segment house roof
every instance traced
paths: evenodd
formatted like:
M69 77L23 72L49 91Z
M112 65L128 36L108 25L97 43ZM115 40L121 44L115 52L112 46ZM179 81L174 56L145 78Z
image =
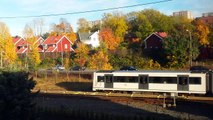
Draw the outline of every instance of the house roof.
M17 52L19 54L25 53L26 52L28 48L22 48L24 47L20 48Z
M143 40L145 41L153 35L154 35L160 38L161 39L165 38L166 36L167 38L167 33L163 32L155 32L151 34L147 37L145 37L147 38Z
M39 47L38 48L38 52L43 52L43 49Z
M24 40L21 40L15 45L20 46L27 46L27 44L29 44L26 40L22 39Z
M95 32L91 33L88 32L89 33L85 32L81 32L83 33L78 33L80 41L85 41L89 40L89 37Z
M61 36L50 36L42 43L45 44L55 44L63 37Z
M30 45L28 44L32 44L28 42L24 39L20 37L16 37L12 39L14 40L13 41L16 46L27 46L27 44ZM39 39L40 40L44 38L41 37L37 37L36 41L33 43L35 44L39 42ZM40 44L41 43L39 43L39 44Z
M57 44L61 39L65 37L72 45L72 42L65 36L60 35L58 36L50 36L42 43L45 44Z
M12 40L15 45L21 40L25 40L23 38L19 37L14 37L13 40Z
M41 37L37 37L36 41L33 43L36 44L40 45L40 43L41 45L40 40L43 40L44 43L44 39Z
M165 32L156 32L155 34L161 37L162 38L163 38L167 37L167 33Z
M51 47L47 47L49 48L44 52L55 52L55 51L57 47L50 46Z

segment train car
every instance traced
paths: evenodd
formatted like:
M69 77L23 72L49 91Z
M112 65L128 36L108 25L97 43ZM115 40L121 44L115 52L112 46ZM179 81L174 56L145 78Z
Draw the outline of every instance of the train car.
M142 92L153 92L168 93L172 93L179 94L177 93L197 94L206 94L206 89L207 89L206 85L207 77L206 73L195 73L188 71L166 71L162 70L156 71L157 70L152 70L150 71L98 71L94 72L93 77L93 91L121 91Z

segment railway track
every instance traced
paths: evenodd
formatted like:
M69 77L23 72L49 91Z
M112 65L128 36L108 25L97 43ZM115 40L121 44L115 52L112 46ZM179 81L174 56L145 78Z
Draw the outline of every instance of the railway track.
M47 97L63 97L68 98L77 97L88 98L92 99L93 97L97 97L103 99L105 99L116 102L117 101L129 103L127 102L142 102L150 104L162 105L163 104L164 96L159 94L138 94L140 93L134 94L124 93L100 92L85 92L63 91L40 91L38 95L40 96ZM211 103L213 104L213 97L199 96L180 96L176 97L178 100L179 101L199 101ZM168 96L167 95L165 103L169 103L172 104L174 99Z

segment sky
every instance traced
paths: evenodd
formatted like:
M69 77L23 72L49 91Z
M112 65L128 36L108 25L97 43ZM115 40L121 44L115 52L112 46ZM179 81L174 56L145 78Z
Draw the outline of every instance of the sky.
M44 22L44 32L48 32L50 29L50 25L54 23L59 24L60 18L65 18L71 25L76 32L77 28L77 22L79 18L84 18L89 21L98 20L102 18L104 13L121 12L125 14L134 11L138 11L146 9L153 9L157 10L166 15L170 15L174 12L185 10L192 12L194 17L201 17L203 13L209 12L213 12L213 0L167 0L169 1L163 0L0 0L0 22L4 22L8 27L12 36L17 36L15 35L23 36L23 31L26 24L30 24L33 20L38 19L42 19ZM153 2L158 2L161 1L165 1L160 3L144 5L113 10L102 11L96 12L92 12L77 14L71 14L55 16L33 17L18 17L21 16L36 16L54 14L58 14L78 12L111 8L115 8L119 7L135 5L140 4L145 4ZM14 18L6 18L8 17L16 17Z

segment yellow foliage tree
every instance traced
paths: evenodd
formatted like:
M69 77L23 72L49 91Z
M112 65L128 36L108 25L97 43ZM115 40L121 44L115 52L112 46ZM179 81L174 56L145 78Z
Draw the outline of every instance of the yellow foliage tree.
M160 69L161 68L160 64L156 61L153 61L152 59L148 61L149 67L151 69Z
M69 38L70 41L74 44L74 43L76 39L77 38L75 33L72 31L71 32L64 34L68 37L66 38Z
M92 69L99 70L108 70L112 69L112 67L108 61L109 61L108 57L109 56L102 51L97 52L99 53L94 54L91 58L89 63L89 67Z
M204 25L206 24L201 21L201 20L197 20L196 22L195 20L195 25L196 29L195 27L195 33L198 37L199 41L200 44L206 46L204 45L209 45L208 34L209 36L210 31L207 25Z
M9 67L12 67L15 63L17 59L17 55L15 49L14 43L13 43L11 35L10 35L8 27L4 23L0 22L0 44L1 58L3 63L0 64L3 65L6 64L9 65ZM2 67L4 66L0 66Z
M37 37L35 36L31 27L27 25L26 25L24 30L24 34L27 44L28 49L27 54L28 59L29 57L29 63L34 70L38 65L39 65L41 61L40 59L40 55L38 51L38 43L36 43L36 41Z
M104 14L103 21L103 27L107 27L111 28L115 36L120 38L122 42L124 40L124 36L128 28L127 23L125 19L125 16L121 13L117 13L119 12L111 14L110 13L108 14Z
M80 43L79 42L77 46L79 47L74 51L76 52L76 56L75 61L76 62L82 67L85 66L86 61L87 63L88 58L89 48L84 44Z

